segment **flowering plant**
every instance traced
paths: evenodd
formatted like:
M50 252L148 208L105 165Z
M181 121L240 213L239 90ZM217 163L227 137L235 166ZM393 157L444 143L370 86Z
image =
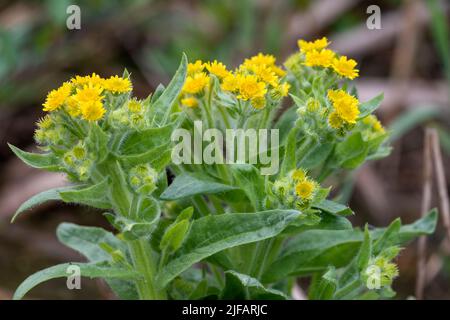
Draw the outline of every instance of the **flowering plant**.
M437 217L435 210L413 224L403 226L398 218L386 228L354 228L347 217L354 211L338 201L340 195L324 185L326 178L338 190L343 175L367 161L387 156L390 149L386 144L387 132L372 113L381 103L383 95L361 103L351 82L358 74L355 61L328 49L328 40L324 38L313 42L299 41L299 51L287 59L283 69L271 55L259 54L246 60L233 71L218 61L189 63L184 55L175 76L165 88L162 84L143 101L133 97L129 73L105 79L97 75L77 76L49 93L43 107L48 114L38 122L35 138L42 153L29 153L10 145L13 152L28 165L40 169L65 173L71 185L46 191L32 197L17 210L13 220L29 208L49 200L85 205L100 209L117 232L112 233L100 228L64 223L57 228L57 236L61 242L84 255L88 261L60 264L35 273L19 286L14 297L20 299L33 287L52 278L66 277L68 266L78 266L82 276L104 278L113 291L123 299L289 299L297 277L309 277L311 281L307 291L309 299L357 299L394 296L391 284L399 272L393 260L400 253L401 245L418 236L433 233ZM198 154L196 135L203 131L199 124L207 128L202 140L212 142ZM234 151L242 146L255 147L253 153L235 160ZM239 143L229 146L228 131L245 133L239 137L230 136ZM283 101L294 101L288 108L283 108ZM267 144L269 130L276 132ZM226 132L228 139L226 149L222 143ZM278 154L281 154L281 167L277 170ZM268 159L272 161L270 170L265 170ZM183 138L183 142L175 146L177 138Z

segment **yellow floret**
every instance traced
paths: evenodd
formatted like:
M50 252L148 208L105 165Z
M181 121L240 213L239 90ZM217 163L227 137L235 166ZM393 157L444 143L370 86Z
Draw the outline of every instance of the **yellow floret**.
M315 183L313 181L306 179L304 179L296 184L295 189L296 195L305 200L310 200L313 198L316 187Z
M196 60L195 63L189 63L187 67L187 74L190 75L191 75L202 72L204 70L205 66L205 64L200 60Z
M79 104L90 102L93 102L100 101L105 97L101 95L103 91L103 89L99 86L95 86L91 84L87 85L85 85L81 88L78 88L74 97Z

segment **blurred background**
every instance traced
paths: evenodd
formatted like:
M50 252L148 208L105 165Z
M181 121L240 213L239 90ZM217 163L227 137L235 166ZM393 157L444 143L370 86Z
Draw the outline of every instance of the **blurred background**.
M377 114L392 133L391 140L394 150L388 158L368 164L356 171L344 185L344 195L357 215L352 218L356 226L367 222L375 226L385 226L398 215L405 223L420 218L422 201L424 132L427 127L436 128L438 135L448 182L450 174L450 49L449 43L450 3L445 0L390 0L374 1L352 0L153 0L80 0L0 1L0 295L0 299L9 299L17 286L28 275L53 264L69 261L80 261L81 256L57 243L55 228L62 221L108 227L101 215L87 208L51 203L35 208L12 225L8 222L20 204L34 194L64 184L64 176L30 169L13 156L6 141L26 150L34 150L33 134L35 121L43 115L41 106L48 91L77 74L97 73L103 76L122 73L125 67L131 72L136 95L143 98L161 82L166 83L178 65L182 51L186 52L190 60L215 58L233 66L239 64L243 57L260 52L275 54L280 64L291 53L297 50L296 41L300 38L310 40L327 35L334 50L358 60L361 76L356 83L363 102L381 92L385 92L385 99ZM450 299L450 252L441 218L436 234L427 239L426 274L424 294L425 299ZM39 286L30 293L30 298L79 299L106 299L114 297L101 281L82 280L82 290L66 290L64 280L55 280ZM400 300L413 295L417 274L417 244L413 243L403 251L398 261L401 275L394 285ZM75 3L81 8L81 30L68 30L66 8ZM369 30L366 25L368 7L374 3L381 9L381 30ZM448 194L438 194L433 178L432 206L439 206ZM440 173L441 182L446 174Z

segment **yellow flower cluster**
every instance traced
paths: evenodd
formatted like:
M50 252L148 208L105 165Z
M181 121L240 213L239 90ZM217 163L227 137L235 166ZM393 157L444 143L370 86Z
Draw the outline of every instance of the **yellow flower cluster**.
M289 84L280 80L285 76L286 72L275 64L275 56L259 54L247 59L234 71L229 71L225 65L217 60L205 63L200 60L188 64L188 74L182 92L181 105L192 108L198 106L198 97L208 89L210 84L210 75L214 75L219 79L222 90L236 94L236 97L244 101L250 101L253 107L257 109L264 108L266 103L266 95L269 91L274 100L288 95L289 88Z
M374 133L380 134L384 134L385 132L385 130L381 123L377 118L377 117L373 115L369 115L362 120L363 123L368 126L372 129Z
M47 95L46 100L43 105L43 110L49 112L63 108L73 117L81 116L84 120L93 121L101 119L106 111L103 105L103 101L105 97L104 93L107 91L113 94L119 94L128 92L132 90L131 81L127 78L123 78L116 75L109 78L105 79L94 73L92 75L82 76L77 76L71 79L70 82L65 82L62 86L57 89L53 90Z
M348 124L352 125L355 124L358 117L360 113L359 108L359 103L358 99L343 90L328 90L328 98L332 103L334 110L329 116L328 120L331 127L335 129L341 128L344 124Z
M315 181L308 177L307 172L302 169L297 169L290 172L287 176L275 181L273 187L274 194L278 197L279 201L291 208L304 208L310 206L319 189L319 184Z
M354 59L349 59L345 56L339 56L333 51L327 48L329 44L328 38L324 37L313 42L309 42L302 40L297 41L301 53L305 54L305 65L311 67L315 67L315 66L333 69L338 75L352 80L359 76L359 71L356 67L357 63Z
M318 186L317 182L307 177L307 176L306 172L302 169L296 169L292 174L292 178L295 183L295 192L298 197L305 201L309 201L312 200L313 196L314 196Z

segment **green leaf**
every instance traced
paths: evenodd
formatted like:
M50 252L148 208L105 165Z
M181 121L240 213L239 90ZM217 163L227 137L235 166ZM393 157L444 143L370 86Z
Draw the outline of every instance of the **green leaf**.
M108 146L109 139L109 135L101 129L99 125L95 123L91 123L90 126L88 136L86 140L89 150L95 150L98 157L97 164L103 162L107 157L109 153Z
M236 164L231 166L231 170L237 186L244 191L256 211L259 211L263 209L263 203L265 196L265 187L264 178L261 176L259 171L253 166L249 164Z
M370 260L372 253L372 243L370 234L368 229L368 225L366 224L364 232L364 238L359 250L358 254L356 258L356 263L359 270L362 271L366 269Z
M238 188L231 186L216 182L210 177L200 173L182 173L181 175L177 176L173 182L169 186L161 195L160 198L164 200L175 200L196 195L211 194L215 194L233 190L235 190Z
M360 114L358 118L361 119L369 115L375 111L380 105L384 98L384 94L382 93L377 96L366 102L360 104L359 108L360 112Z
M126 136L125 140L122 144L120 150L120 154L124 156L134 155L138 155L146 152L156 147L167 144L170 139L174 126L174 124L172 123L162 127L151 128L140 131L136 131Z
M108 188L108 180L104 179L103 181L95 185L86 188L80 189L72 189L64 190L60 191L60 196L63 201L67 203L73 203L82 204L102 209L109 209L112 207L109 201L107 196Z
M26 164L34 168L41 169L49 171L59 171L60 167L58 159L54 155L50 153L42 154L26 152L8 143L8 145L18 158L19 158Z
M174 256L160 272L157 277L157 282L160 287L164 287L175 277L195 263L218 252L232 247L273 237L279 234L289 223L300 215L300 212L293 210L272 210L263 212L251 213L229 213L221 215L214 215L203 217L192 222L191 229L188 236L183 243L181 247Z
M69 277L71 273L67 271L70 266L78 266L80 269L81 276L92 278L121 279L138 279L139 275L134 271L122 268L110 266L104 263L93 264L89 263L64 263L47 268L36 273L30 276L22 282L15 292L13 298L15 300L22 299L26 293L39 284L52 279L59 278Z
M159 125L165 124L169 119L170 114L172 106L179 95L183 86L186 77L187 69L187 56L183 53L182 59L177 71L172 79L164 91L154 103L153 102L152 109L153 112L152 117L152 123Z
M126 155L121 155L117 157L123 162L126 167L130 167L135 166L139 164L145 163L149 163L151 167L155 169L156 171L160 171L165 168L165 166L169 164L171 160L171 142L155 147L147 151L140 154Z
M221 294L221 299L228 300L243 300L247 299L258 300L287 300L288 298L280 291L264 287L258 280L250 276L236 272L231 270L225 272L225 285L223 290Z
M126 255L127 249L126 244L120 240L111 233L101 228L81 226L70 223L61 223L57 229L57 236L60 242L85 256L89 261L94 263L105 262L112 262L112 256L102 248L106 245L121 252ZM136 299L138 296L134 283L121 279L107 279L106 281L113 291L122 299Z
M396 218L383 233L375 242L373 246L373 251L375 256L379 254L383 249L384 248L388 247L394 244L399 232L400 232L401 226L401 222L400 218Z
M288 135L286 145L284 157L280 173L280 176L283 177L287 175L290 171L295 169L297 164L296 155L297 135L298 129L299 128L295 127L290 130L290 131Z
M310 300L329 300L333 299L335 293L338 285L337 276L336 271L334 267L329 267L327 271L321 278L317 279L313 278L313 282L308 296Z
M175 222L167 228L161 240L160 245L160 249L163 251L167 249L170 254L178 250L182 244L189 230L190 221L185 219L178 222Z
M324 211L327 212L343 216L353 215L354 213L350 208L346 206L336 202L329 200L323 200L317 204L313 204L313 207Z
M158 201L153 198L144 198L140 203L138 209L137 207L138 216L133 218L129 217L115 216L114 225L122 232L124 237L129 240L134 240L145 237L148 238L153 232L157 225L161 213L161 209Z
M327 158L329 156L333 149L334 145L333 143L322 143L324 144L319 144L315 146L312 146L300 162L299 166L306 169L311 169L316 167L323 163Z
M11 220L11 222L14 222L19 215L25 211L37 205L39 205L45 202L55 200L62 200L60 196L60 191L69 190L73 188L74 187L63 187L59 188L56 188L44 191L33 196L29 199L24 202L17 210Z
M338 158L339 164L344 168L349 169L353 169L359 166L364 160L367 154L368 150L368 146L364 141L360 132L356 132L349 136L343 141L337 145L336 150L336 154Z
M57 229L57 237L60 242L85 256L90 262L96 262L111 261L111 256L101 248L100 244L105 243L114 248L126 252L126 245L111 233L101 228L81 226L70 223L61 223Z

